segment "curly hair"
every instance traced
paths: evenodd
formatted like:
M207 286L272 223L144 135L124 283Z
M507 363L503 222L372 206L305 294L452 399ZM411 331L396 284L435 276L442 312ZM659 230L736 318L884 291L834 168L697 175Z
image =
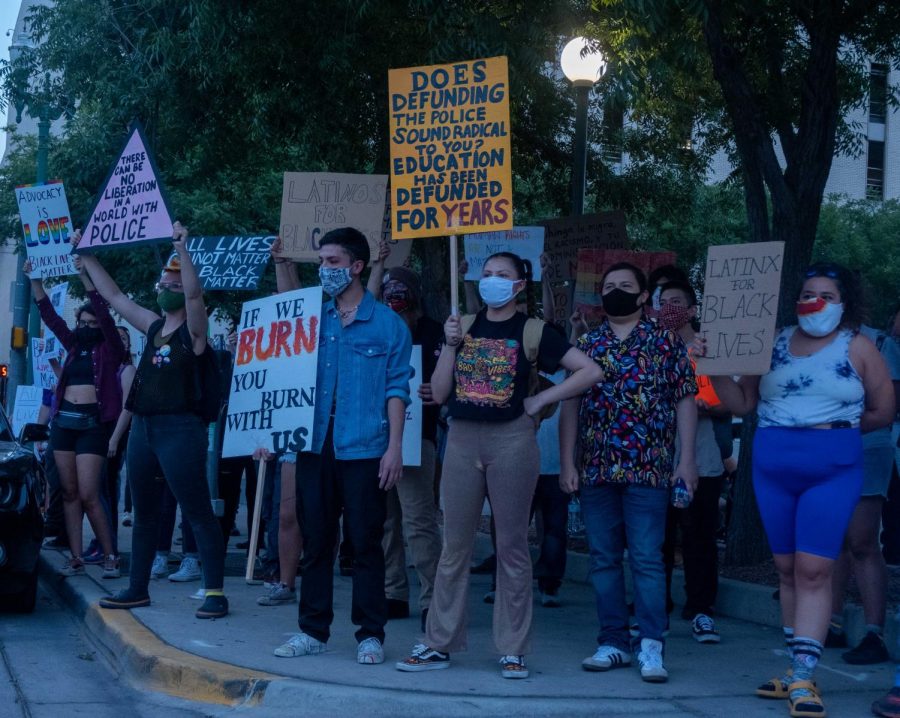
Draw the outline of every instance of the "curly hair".
M804 280L798 293L798 300L807 280L816 277L825 277L833 280L837 285L843 307L843 313L840 326L858 332L860 325L866 320L866 310L861 282L857 273L852 271L841 265L833 262L822 261L814 263L808 267L804 274Z

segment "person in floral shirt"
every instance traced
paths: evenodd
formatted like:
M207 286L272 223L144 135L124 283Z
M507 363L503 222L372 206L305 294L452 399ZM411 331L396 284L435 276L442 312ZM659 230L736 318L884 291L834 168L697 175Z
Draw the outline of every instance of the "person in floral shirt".
M644 273L629 263L618 263L606 270L600 285L606 318L597 328L579 337L577 346L602 367L605 379L591 387L582 397L566 401L560 420L561 464L560 488L570 493L579 489L591 561L590 577L595 589L600 628L596 653L581 663L586 670L599 671L630 665L632 659L622 561L626 539L633 578L635 608L641 634L639 661L643 680L661 683L669 678L663 663L663 633L666 627L665 576L662 554L669 489L675 477L682 478L691 493L696 486L695 436L697 415L694 398L698 388L685 345L678 335L644 316L643 307L649 297ZM680 462L674 466L676 429L680 446ZM576 454L576 434L580 439L580 451Z

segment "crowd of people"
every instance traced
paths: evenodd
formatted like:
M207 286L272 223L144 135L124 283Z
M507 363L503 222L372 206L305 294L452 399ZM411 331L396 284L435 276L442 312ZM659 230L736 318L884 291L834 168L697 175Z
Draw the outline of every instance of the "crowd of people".
M603 318L592 327L578 311L570 319L571 333L535 315L531 265L506 251L487 258L479 282L466 284L467 314L451 314L442 325L428 314L422 280L408 267L386 269L387 246L373 259L365 236L351 227L331 231L320 240L319 283L330 299L322 306L313 425L309 445L298 453L254 454L277 464L274 499L276 574L259 605L299 602L299 632L273 651L284 658L325 652L332 628L335 560L352 579L352 613L360 664L383 663L386 623L410 615L409 562L419 578L418 603L424 637L395 667L408 673L447 668L467 643L469 573L485 500L490 503L494 550L493 635L503 678L527 678L535 577L543 606L558 607L565 566L567 497L579 492L597 611L597 644L581 664L587 671L610 671L637 663L643 681L666 682L665 646L673 604L670 587L677 546L682 547L686 600L682 614L701 645L722 640L715 622L718 545L725 479L732 456L732 415L758 417L752 453L754 490L778 574L784 638L792 658L784 672L756 688L759 696L788 700L791 716L826 715L814 672L824 646L846 645L842 617L847 578L856 575L868 624L863 642L843 655L850 664L885 661L886 569L878 539L883 507L895 465L897 391L900 386L899 319L885 333L866 326L858 276L837 264L819 263L807 269L796 304L796 323L778 330L769 371L762 376L700 376L695 369L706 343L698 333L699 297L685 272L671 265L648 276L628 262L609 266L601 279ZM89 303L79 309L74 332L55 313L38 279L31 281L42 318L68 351L50 407L52 453L63 503L70 556L63 573L77 575L91 560L103 563L103 577L119 576L116 536L118 469L102 472L103 462L127 454L127 480L134 521L129 586L99 603L107 609L149 606L151 578L165 576L176 502L181 509L188 574L203 577L197 618L225 617L224 552L249 458L230 465L231 523L216 521L206 478L207 426L198 412L198 373L209 358L207 315L197 271L185 247L186 230L176 222L173 253L156 284L158 308L141 308L118 287L94 254L78 261ZM412 344L423 347L421 467L403 467L401 445L410 389ZM300 288L299 272L275 242L273 253L278 293ZM136 369L109 307L148 338ZM534 514L542 516L541 555L533 568L527 534ZM81 544L84 514L96 537L96 550L85 552ZM884 705L900 706L900 674ZM553 317L552 293L543 282L544 316ZM632 606L628 602L623 562L630 564Z

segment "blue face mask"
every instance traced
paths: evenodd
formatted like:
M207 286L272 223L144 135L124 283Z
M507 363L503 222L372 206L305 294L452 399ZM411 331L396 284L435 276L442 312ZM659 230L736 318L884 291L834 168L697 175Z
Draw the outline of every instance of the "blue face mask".
M352 275L349 267L330 267L320 266L319 271L320 282L324 291L333 298L338 296L348 288L352 281Z
M486 305L491 308L498 308L503 306L510 302L515 296L514 288L516 281L497 276L482 277L479 282L479 294Z

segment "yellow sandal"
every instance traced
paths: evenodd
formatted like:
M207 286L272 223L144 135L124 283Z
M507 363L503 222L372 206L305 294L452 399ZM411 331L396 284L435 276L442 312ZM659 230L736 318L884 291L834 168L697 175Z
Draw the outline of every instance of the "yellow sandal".
M775 677L757 687L755 692L757 696L769 699L787 699L789 694L788 691L788 685L783 681L781 677ZM787 669L786 676L792 676L792 669Z
M788 699L790 707L790 715L794 718L826 718L827 714L823 703L816 686L814 682L803 680L799 680L791 683L788 687ZM811 695L798 697L796 700L790 698L790 692L802 689L810 691Z

